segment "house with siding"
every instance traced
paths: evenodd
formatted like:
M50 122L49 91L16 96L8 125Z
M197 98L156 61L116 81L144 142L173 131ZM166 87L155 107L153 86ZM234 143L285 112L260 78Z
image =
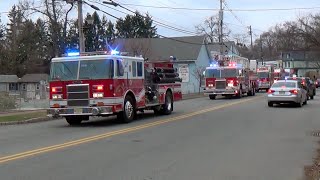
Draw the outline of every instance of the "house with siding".
M19 79L17 75L0 75L0 92L5 92L10 94L11 93L17 93L15 92L19 91L18 81Z
M318 72L320 68L320 55L319 51L314 51L296 50L293 50L289 51L284 51L281 53L282 61L283 68L289 70L298 76L305 76L307 72L311 71Z
M22 97L26 99L46 99L47 97L47 90L46 86L48 82L48 78L49 78L48 74L25 74L19 81L19 86L21 93Z
M142 38L120 39L116 39L112 46L112 47L121 52L126 52L132 56L141 56L150 61L160 62L167 61L172 61L174 65L178 70L179 74L182 79L182 94L196 93L201 91L201 87L203 83L199 84L199 70L203 70L204 68L209 66L213 61L213 54L216 52L220 52L220 45L216 43L214 44L207 44L205 36L187 36L185 37L157 38ZM226 42L223 49L226 55L234 55L239 54L235 46L235 42Z

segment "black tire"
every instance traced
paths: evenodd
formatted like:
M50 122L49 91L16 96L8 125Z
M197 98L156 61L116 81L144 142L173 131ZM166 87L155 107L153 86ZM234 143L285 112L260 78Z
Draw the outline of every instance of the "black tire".
M216 99L216 95L209 95L209 98L212 100Z
M307 105L307 97L303 103L303 105Z
M80 125L82 121L82 118L75 116L68 116L64 118L66 119L66 120L69 124L69 125L73 126L76 125Z
M240 98L238 99L242 98L242 89L240 89L238 93L237 95L236 93L236 98Z
M168 115L172 113L173 109L173 96L171 92L172 91L167 91L165 98L165 103L166 104L162 105L161 113L165 115Z
M273 107L273 103L272 102L268 102L268 107Z
M136 109L133 98L130 96L128 95L125 97L123 109L122 111L118 113L117 118L120 122L124 123L128 123L132 122L135 118L136 114Z
M253 92L252 96L255 96L256 94L256 89L254 87L252 91Z
M313 101L314 97L313 95L309 97L311 98L309 99L312 99Z
M247 92L248 97L249 96L253 96L253 90L251 88L251 90Z
M302 107L303 106L302 97L301 100L299 103L296 103L297 108L298 107Z

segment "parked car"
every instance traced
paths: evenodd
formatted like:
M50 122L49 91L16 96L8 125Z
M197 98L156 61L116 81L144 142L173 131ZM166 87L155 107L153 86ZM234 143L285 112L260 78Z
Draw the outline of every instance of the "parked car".
M316 87L312 80L308 77L289 77L285 79L288 80L296 80L300 82L305 90L307 90L308 99L311 98L309 99L314 99L314 97L316 94Z
M302 105L307 104L307 91L303 86L300 80L280 80L276 82L275 82L268 91L267 93L268 95L267 96L268 106L271 107L275 104L280 104L285 103L294 104L298 106L298 107L302 107Z

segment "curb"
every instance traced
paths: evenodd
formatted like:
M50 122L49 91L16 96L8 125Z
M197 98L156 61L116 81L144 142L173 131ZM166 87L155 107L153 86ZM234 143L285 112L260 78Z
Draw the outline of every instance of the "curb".
M49 121L53 120L57 120L58 118L47 117L43 117L41 118L34 118L26 120L18 121L2 122L0 122L0 126L10 125L25 124L41 122ZM204 97L206 97L202 94L194 94L196 95L187 96L181 99L183 100L180 101L186 100L199 98Z
M43 117L41 118L34 118L26 120L18 121L2 122L0 122L0 126L10 125L25 124L32 123L43 122L48 121L55 120L58 118L47 117Z

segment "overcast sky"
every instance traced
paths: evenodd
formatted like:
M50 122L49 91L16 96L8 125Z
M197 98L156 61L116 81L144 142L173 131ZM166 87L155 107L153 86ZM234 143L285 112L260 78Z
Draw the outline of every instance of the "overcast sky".
M245 26L251 25L255 34L257 35L261 34L261 31L265 31L276 24L289 20L294 20L297 16L301 16L313 12L320 12L320 9L282 11L233 11L234 15L225 7L225 22L231 30L233 34L242 33L247 33L247 29ZM193 32L195 31L194 26L204 21L208 17L217 13L217 11L213 10L200 11L163 9L146 7L132 6L126 5L126 7L143 12L149 12L155 20L177 27L181 29L186 29ZM229 9L242 9L240 10L249 9L262 9L285 8L299 8L320 7L320 0L226 0ZM119 0L115 2L135 4L137 5L158 6L181 7L190 8L206 8L219 9L219 0ZM7 12L18 0L0 0L0 12ZM188 34L181 33L161 27L158 27L158 33L167 36L183 36ZM124 16L125 15L98 4L94 4L100 8L118 17ZM1 16L2 22L7 22L7 13L2 13ZM92 13L93 11L90 7L86 6L84 8L84 13L88 12ZM102 2L102 0L86 0L89 2ZM113 17L109 17L110 20L114 21ZM77 12L73 12L72 15L75 16ZM40 2L42 0L35 0L36 2ZM128 12L120 8L117 9Z

